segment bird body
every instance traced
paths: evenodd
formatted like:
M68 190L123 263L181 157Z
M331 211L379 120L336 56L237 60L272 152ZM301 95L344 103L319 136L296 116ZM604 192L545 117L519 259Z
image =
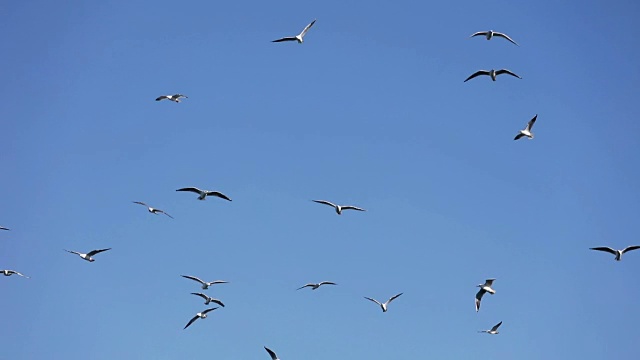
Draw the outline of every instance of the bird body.
M229 283L226 281L221 280L217 280L210 282L206 282L194 276L186 275L181 275L182 277L193 280L198 282L202 284L202 289L206 290L207 289L211 286L217 284Z
M308 283L301 287L296 290L299 290L308 287L312 287L312 290L315 290L319 288L320 286L325 285L337 285L336 283L327 281L323 281L319 283Z
M489 330L482 330L478 332L482 332L487 333L492 335L499 334L498 329L501 326L502 322L501 320L499 323L494 326Z
M325 200L311 200L314 202L327 205L334 207L335 210L338 215L341 215L343 210L350 210L365 211L367 210L361 208L349 205L337 205Z
M220 300L210 297L205 294L201 293L190 293L193 295L199 296L205 300L205 303L203 304L207 305L212 302L213 302L223 307L225 306Z
M6 270L0 270L0 274L1 273L5 276L10 276L14 274L21 276L21 277L30 278L29 276L26 276L19 272L12 270L8 270L8 269Z
M466 82L478 76L485 75L490 76L492 80L492 81L496 81L497 76L502 74L506 74L522 79L520 76L514 73L509 70L505 69L496 70L492 69L493 70L479 70L471 75L466 79L463 81Z
M110 250L112 248L108 248L106 249L94 250L87 253L82 253L74 251L64 250L70 253L75 254L79 256L83 259L90 262L94 262L96 260L91 257L99 253Z
M187 96L180 94L175 94L173 95L164 95L160 96L155 99L156 101L160 101L165 99L178 103L180 102L180 98L188 98Z
M214 307L216 308L210 308L196 314L186 325L183 329L183 330L190 326L190 325L198 319L203 319L207 318L207 313L214 310L218 308L219 307Z
M529 139L533 139L534 135L531 131L532 127L536 121L537 119L537 113L527 124L527 125L524 130L520 130L519 134L513 139L517 140L523 137L527 137Z
M164 214L169 217L173 219L173 217L167 213L165 211L148 206L146 203L137 201L133 201L133 203L139 204L144 206L147 207L148 211L149 212L158 215L159 213Z
M187 187L185 188L178 189L175 191L184 191L193 192L198 194L198 200L204 200L208 196L215 196L224 199L228 201L233 201L225 195L221 193L216 191L202 190L198 188L194 187Z
M602 251L610 253L615 255L615 260L617 261L621 261L621 258L623 254L629 251L635 250L640 248L640 246L629 246L624 249L620 250L616 250L608 247L599 247L589 248L592 250Z
M383 312L387 312L388 310L388 305L395 299L403 294L404 293L400 293L398 294L393 296L388 300L384 303L381 303L373 298L365 297L364 298L376 303L377 304L380 306Z
M480 284L476 286L481 288L480 289L477 293L475 299L475 304L476 312L478 312L480 307L481 300L484 294L487 292L491 294L495 294L495 290L493 289L492 288L492 284L495 279L487 279L484 284Z
M301 33L295 36L285 37L275 40L271 41L274 42L296 41L301 45L304 41L304 37L310 28L315 24L316 20L314 20L304 28Z
M487 40L490 40L495 36L504 38L514 44L518 46L520 46L508 36L506 34L498 32L491 30L488 31L483 31L477 32L471 35L470 37L481 36L485 36Z

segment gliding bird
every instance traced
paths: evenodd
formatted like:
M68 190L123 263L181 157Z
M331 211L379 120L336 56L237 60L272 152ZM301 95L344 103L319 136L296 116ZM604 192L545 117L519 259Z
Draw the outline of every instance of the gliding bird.
M478 312L480 307L481 300L483 295L487 292L493 295L496 291L491 288L493 281L496 279L487 279L484 284L480 284L476 286L481 288L480 289L477 293L475 299L475 304L476 312Z
M133 201L133 203L139 204L144 206L147 207L147 208L149 212L158 215L156 214L160 213L164 214L173 219L173 217L167 213L162 210L151 207L146 204L147 203L137 201Z
M510 37L503 33L492 31L494 30L491 30L487 31L483 31L477 32L471 35L470 37L481 36L485 36L487 40L491 40L491 38L495 36L500 37L502 37L514 44L518 46L519 46L516 42L511 39Z
M496 330L501 326L502 322L501 320L499 323L494 326L489 330L485 330L479 331L477 332L482 332L494 335L500 333Z
M30 278L30 277L23 275L23 274L13 270L0 270L0 274L1 273L5 276L10 276L14 274L21 276L21 277Z
M87 253L86 254L74 251L70 251L65 249L62 249L66 251L73 254L76 254L86 261L93 262L96 260L91 257L99 253L110 250L112 248L108 248L106 249L94 250Z
M187 96L180 94L176 94L172 95L162 95L155 99L156 101L160 101L164 99L167 99L174 102L178 103L180 102L180 98L188 98Z
M220 300L210 297L205 294L201 293L192 293L190 294L195 295L205 299L205 303L203 304L207 305L212 302L213 302L223 307L225 306Z
M350 210L365 211L364 209L353 206L347 205L346 206L336 205L328 201L324 200L311 200L314 202L331 206L335 208L337 215L341 215L342 211L352 209Z
M190 326L190 325L198 319L200 318L202 319L207 318L207 313L214 310L218 308L219 307L214 307L216 308L210 308L196 314L187 324L183 329L183 330Z
M227 281L217 280L210 282L206 282L196 277L187 275L181 275L182 277L190 279L198 282L202 284L202 289L208 289L208 287L213 285L218 284L228 283Z
M215 196L229 201L233 201L225 195L221 193L216 191L202 190L195 187L188 187L186 188L177 189L176 191L187 191L196 193L199 195L198 200L204 200L208 196Z
M312 287L312 290L315 290L319 288L320 286L325 285L337 285L336 283L327 281L323 281L319 283L309 283L297 289L298 290L308 287Z
M635 250L640 248L640 246L629 246L622 250L615 250L608 247L600 247L590 248L591 250L595 250L607 252L615 255L615 260L617 261L621 261L622 254L629 251Z
M491 69L493 70L479 70L471 75L465 80L463 81L466 82L474 78L481 75L486 75L490 76L493 81L496 81L497 76L502 74L506 74L522 79L521 77L507 69L495 70Z
M304 40L304 37L308 31L314 24L317 20L314 20L304 28L301 33L295 36L288 37L284 37L276 40L271 41L273 42L296 41L300 44L302 44Z
M537 113L527 124L527 125L524 130L520 130L519 134L515 136L514 140L517 140L525 136L529 138L529 139L533 139L534 135L531 131L532 126L533 126L537 119Z
M390 303L395 299L404 293L400 293L392 297L384 303L380 303L380 302L374 299L368 297L364 297L364 298L376 303L381 307L383 312L387 312L388 308L387 308Z

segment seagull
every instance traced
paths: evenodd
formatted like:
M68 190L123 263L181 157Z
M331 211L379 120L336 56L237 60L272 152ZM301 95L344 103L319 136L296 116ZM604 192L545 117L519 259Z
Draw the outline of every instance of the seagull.
M323 281L319 283L309 283L297 289L298 290L308 287L312 287L312 290L315 290L319 288L320 286L325 285L337 285L336 283L327 281Z
M346 210L350 209L360 211L367 211L363 209L353 206L348 205L346 206L336 205L328 201L324 200L311 200L314 202L331 206L335 208L337 214L341 216L342 210Z
M388 308L387 307L391 302L392 301L404 293L400 293L392 297L384 303L380 303L380 302L374 299L368 297L364 297L364 298L376 303L381 307L383 312L387 312Z
M296 41L300 44L302 44L304 40L304 37L309 29L313 26L316 21L315 18L311 23L306 26L299 35L289 37L285 37L275 40L271 41L274 42L295 41Z
M470 37L481 36L485 36L487 40L491 40L491 38L495 36L500 37L502 37L514 44L518 46L520 46L514 41L513 41L510 37L503 33L492 31L494 30L488 30L490 31L485 31L477 32L471 35Z
M276 352L274 352L265 346L266 347L264 347L267 352L268 352L271 357L272 360L279 360L279 359L275 353Z
M481 288L480 289L477 293L476 296L475 304L476 312L478 312L480 307L481 299L485 292L488 292L493 295L496 291L491 288L493 281L496 279L487 279L484 284L480 284L476 286Z
M156 101L160 101L164 99L167 99L174 102L178 103L180 102L180 98L188 98L187 96L180 94L176 94L172 95L162 95L155 99Z
M604 251L615 255L615 259L616 261L620 261L623 253L624 254L626 252L638 249L640 249L640 246L629 246L622 250L615 250L608 247L599 247L589 248L592 250Z
M534 135L531 131L531 129L537 119L537 113L527 124L527 125L524 130L520 130L519 134L515 136L514 140L517 140L525 136L529 138L529 139L533 139Z
M183 329L183 330L190 326L191 324L199 318L201 318L203 319L207 317L207 313L214 310L218 308L219 307L214 307L216 308L210 308L196 314L187 324Z
M213 298L210 297L205 294L201 293L191 293L192 295L196 295L201 297L206 300L204 304L207 305L211 302L213 302L223 307L225 306L220 300Z
M154 208L149 206L145 203L144 202L134 201L133 203L139 204L144 206L147 207L149 212L158 215L156 214L160 213L164 214L173 219L173 217L167 213L162 210Z
M175 191L186 191L193 192L199 194L198 200L204 200L208 196L216 196L223 199L230 201L233 201L225 195L221 193L216 191L202 190L195 187L189 187L185 188L178 189Z
M0 226L0 230L8 230L6 231L11 230L5 227Z
M10 276L14 274L21 276L21 277L30 278L29 276L26 276L21 273L18 272L13 270L0 270L0 273L4 274L4 276Z
M80 256L83 259L90 262L94 262L96 260L91 257L99 253L106 251L111 250L111 248L107 248L107 249L94 250L87 253L86 254L74 251L70 251L65 249L64 250L70 253L76 254Z
M499 75L504 74L508 74L517 78L522 79L521 77L507 69L495 70L491 69L493 70L480 70L471 75L465 80L463 81L466 82L474 78L481 75L486 75L490 76L493 81L496 81L496 77Z
M217 280L210 282L206 282L196 277L187 275L180 275L185 278L191 279L198 282L202 284L202 289L208 289L208 287L216 284L229 283L226 281L221 280Z
M494 335L500 333L496 330L501 326L502 322L501 320L499 323L494 326L489 330L485 330L479 331L477 332L482 332Z

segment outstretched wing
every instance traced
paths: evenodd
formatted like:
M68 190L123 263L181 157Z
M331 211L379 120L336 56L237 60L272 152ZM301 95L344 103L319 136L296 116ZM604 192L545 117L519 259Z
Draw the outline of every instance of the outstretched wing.
M196 315L196 316L193 317L186 325L183 329L183 330L187 328L188 327L200 317Z
M192 293L190 294L198 296L200 297L204 299L204 300L208 300L209 298L208 296L202 293Z
M297 290L298 290L308 287L312 287L316 284L308 283L301 287L296 289Z
M625 253L629 251L635 250L640 248L640 246L629 246L623 250L622 249L622 253Z
M368 297L364 297L364 298L376 303L377 304L381 306L382 304L378 301L374 299Z
M215 191L209 191L208 193L207 191L207 196L215 196L224 199L228 201L232 201L230 198L223 194L219 192Z
M520 133L513 139L516 140L517 140L523 137L525 135L521 133Z
M610 253L615 255L618 253L615 250L608 247L595 247L593 248L589 248L592 250L602 251Z
M138 201L133 201L133 203L142 205L146 207L149 207L146 203Z
M200 279L196 277L187 275L181 275L182 277L190 279L198 282L202 284L205 284L203 283L205 282Z
M518 46L520 46L517 43L504 33L494 32L494 36L502 37L514 44Z
M283 37L285 38L276 39L278 40L274 40L271 42L276 42L293 41L297 41L297 38L295 37Z
M159 101L164 99L168 99L171 98L167 95L162 95L164 96L160 96L155 99L155 101Z
M498 70L494 73L496 73L496 76L502 74L508 74L512 76L516 77L520 79L522 79L521 77L507 69L500 69L502 70Z
M367 210L357 207L348 205L346 206L341 206L342 210L346 210L348 209L360 211L365 211Z
M173 219L173 217L169 214L162 210L158 209L156 209L156 211L166 215L167 216Z
M500 322L493 327L492 327L491 331L495 331L501 326L502 322L502 321Z
M404 293L400 293L390 298L387 302L387 304L389 304L395 299L403 294Z
M216 299L213 299L213 297L210 301L219 305L223 307L225 307L225 306L220 300Z
M471 35L470 38L472 37L479 36L486 36L488 32L486 31L479 31L481 32L477 32Z
M311 200L314 202L327 205L331 206L335 208L336 206L336 205L328 201L324 200Z
M215 308L210 308L203 311L202 314L207 314L207 313L217 309L219 307L213 307Z
M193 192L199 194L203 192L199 189L194 187L187 187L185 188L178 189L175 191L186 191Z
M315 24L316 20L315 18L311 23L306 26L300 34L299 36L304 37L310 28Z
M336 283L328 281L323 281L318 284L318 285L322 286L323 285L337 285Z
M477 293L475 297L475 304L476 312L480 311L479 310L482 297L486 291L484 289L480 289Z
M269 354L272 360L279 360L276 354L271 350L265 346L264 349L265 347L265 349Z
M5 227L0 226L0 230L11 230Z
M527 124L527 128L525 128L529 131L531 131L531 129L536 121L537 119L537 113Z
M227 281L220 280L217 280L210 282L210 286L211 285L219 284L228 283Z
M72 251L64 249L63 250L73 254L81 255L81 253L74 251Z
M489 75L490 73L489 71L485 70L479 70L471 75L466 79L463 81L466 82L474 78L481 75Z
M110 250L111 250L111 248L107 248L105 249L93 250L86 254L90 257L91 257L99 253L104 252Z

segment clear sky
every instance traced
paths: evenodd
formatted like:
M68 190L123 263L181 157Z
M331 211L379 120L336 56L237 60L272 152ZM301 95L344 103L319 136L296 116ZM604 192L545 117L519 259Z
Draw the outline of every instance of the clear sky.
M262 346L273 348L283 360L366 359L636 359L639 335L640 252L628 252L618 264L611 255L588 250L595 245L620 249L640 242L637 230L640 211L639 47L638 1L482 1L433 2L415 1L73 1L6 1L0 6L1 58L0 224L12 230L0 232L0 269L14 269L32 277L0 277L0 359L269 359ZM230 281L205 291L227 304L183 331L189 319L207 306L191 293L201 289L181 274ZM478 78L462 83L476 69L508 68L523 77ZM479 313L474 312L475 285L494 277L496 294L485 296ZM189 186L218 190L233 198L232 202L174 191ZM302 44L270 42L280 37L296 34L313 19L318 19ZM312 198L364 207L366 212L347 211L341 216ZM500 39L468 38L473 32L490 29L505 32L522 46ZM62 250L84 251L112 247L92 264ZM512 139L536 113L535 139ZM385 313L362 296L383 300L404 291ZM131 201L144 201L176 217L155 216ZM180 103L153 101L158 95L177 93L190 96ZM337 281L338 286L296 291L303 283ZM504 321L497 336L476 333Z

